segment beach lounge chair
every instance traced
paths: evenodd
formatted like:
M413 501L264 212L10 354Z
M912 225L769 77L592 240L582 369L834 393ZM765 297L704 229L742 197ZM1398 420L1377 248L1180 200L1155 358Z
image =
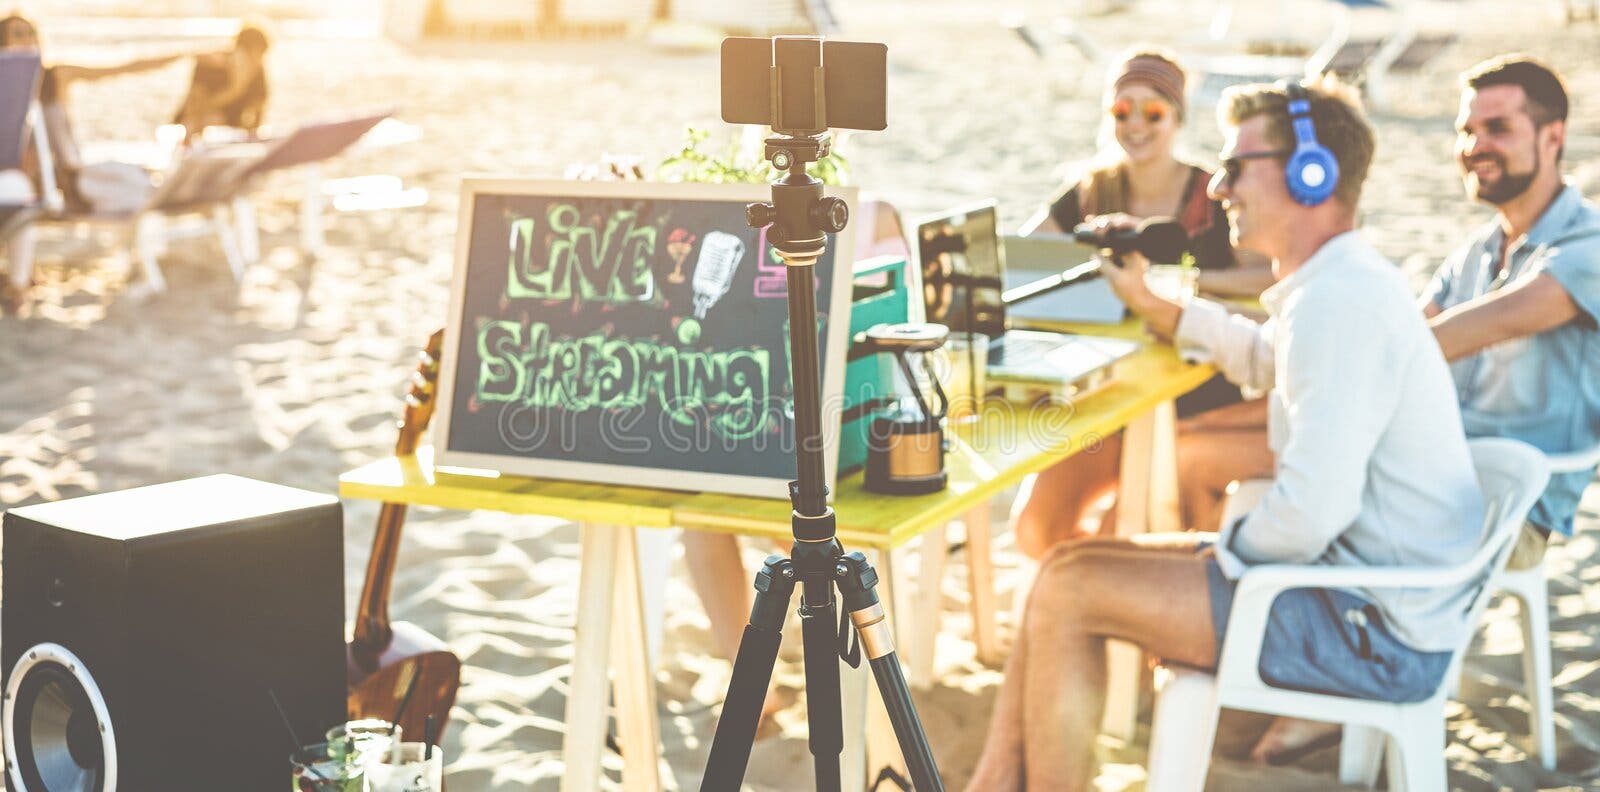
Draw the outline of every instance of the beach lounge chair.
M342 152L391 114L384 112L355 118L307 124L280 138L193 149L174 161L160 177L160 183L145 205L133 211L117 213L88 213L57 210L47 217L52 222L85 225L119 226L128 228L127 246L145 279L138 293L159 292L166 288L158 258L172 240L200 235L215 235L236 281L242 282L246 268L260 257L259 233L249 193L258 178L270 172L316 164ZM318 200L310 210L302 203L302 235L309 215L320 245L321 176L313 175L311 192ZM42 124L35 122L41 163L51 162ZM45 193L57 193L53 169L43 166Z
M38 214L37 198L32 186L21 171L28 120L41 69L39 56L35 53L0 53L0 246L7 246L11 280L26 285L31 277L32 247L30 235L19 234Z
M145 279L137 294L165 291L165 279L157 260L170 241L189 236L215 234L236 281L242 281L246 267L252 260L241 248L233 208L244 203L244 195L252 170L266 156L262 144L250 143L195 150L176 160L160 178L160 183L141 207L130 211L106 213L72 211L64 207L57 183L45 127L37 113L34 128L46 205L53 208L43 219L56 223L95 226L110 226L126 229L127 246ZM198 221L174 225L167 221L180 218Z
M1264 683L1258 671L1259 655L1271 605L1279 593L1294 588L1415 588L1455 586L1501 571L1528 512L1548 483L1549 468L1544 455L1522 442L1500 438L1470 439L1469 446L1487 506L1481 546L1471 559L1453 567L1354 568L1307 565L1263 565L1250 568L1240 579L1215 674L1170 666L1156 669L1157 698L1151 733L1148 788L1152 792L1201 791L1206 780L1219 709L1224 707L1277 715L1343 723L1344 733L1339 772L1341 783L1373 785L1381 760L1387 758L1389 790L1420 792L1446 789L1443 760L1444 708L1472 634L1467 630L1453 653L1451 666L1431 698L1410 705L1278 689ZM1235 488L1225 508L1224 524L1242 514L1263 495L1270 484L1256 480ZM1494 587L1485 582L1473 596L1468 621L1476 625Z
M1524 683L1524 694L1530 705L1530 734L1533 751L1542 767L1548 770L1555 769L1555 759L1548 591L1543 560L1531 567L1517 570L1503 570L1496 578L1494 588L1517 598L1520 607L1519 618L1523 642L1521 655ZM1552 473L1584 472L1593 471L1600 462L1600 447L1583 452L1546 455Z
M41 69L39 55L35 53L11 52L0 52L0 170L21 169L27 124Z
M1227 54L1194 58L1192 64L1201 75L1193 102L1213 104L1228 85L1253 82L1269 82L1313 76L1330 71L1361 82L1368 106L1385 109L1391 100L1387 79L1391 73L1417 72L1457 39L1453 33L1422 34L1407 0L1330 0L1328 34L1307 57L1269 54ZM1352 38L1354 13L1380 10L1388 15L1385 36ZM1213 39L1226 32L1228 22L1212 22ZM1223 2L1216 19L1231 19L1231 13L1223 13L1232 5Z

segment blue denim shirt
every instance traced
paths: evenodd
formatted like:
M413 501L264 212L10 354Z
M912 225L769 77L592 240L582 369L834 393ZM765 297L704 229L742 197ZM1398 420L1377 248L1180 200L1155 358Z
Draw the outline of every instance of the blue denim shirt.
M1600 209L1569 184L1562 190L1527 234L1508 248L1507 266L1496 278L1493 267L1505 234L1496 221L1483 226L1439 268L1423 296L1444 310L1539 273L1549 274L1563 287L1581 311L1575 319L1546 332L1497 344L1450 365L1458 391L1464 428L1468 436L1501 436L1521 440L1549 453L1580 451L1600 446ZM1579 499L1595 471L1553 475L1550 486L1530 513L1531 523L1570 536Z

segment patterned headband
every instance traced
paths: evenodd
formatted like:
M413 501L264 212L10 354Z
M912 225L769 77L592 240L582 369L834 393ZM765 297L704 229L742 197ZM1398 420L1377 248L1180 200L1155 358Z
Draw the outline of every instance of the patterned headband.
M1144 83L1150 86L1177 109L1180 116L1185 113L1185 78L1183 72L1176 66L1165 59L1144 55L1128 59L1113 85L1113 92L1121 91L1127 84L1135 82Z

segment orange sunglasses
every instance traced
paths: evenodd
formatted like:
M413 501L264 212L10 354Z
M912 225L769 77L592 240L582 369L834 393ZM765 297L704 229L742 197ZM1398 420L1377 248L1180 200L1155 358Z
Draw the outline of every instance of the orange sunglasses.
M1152 100L1145 101L1142 109L1145 120L1149 123L1154 124L1162 122L1170 111L1166 104L1158 100ZM1124 98L1115 101L1109 109L1110 115L1118 122L1125 122L1133 115L1135 107L1131 100Z

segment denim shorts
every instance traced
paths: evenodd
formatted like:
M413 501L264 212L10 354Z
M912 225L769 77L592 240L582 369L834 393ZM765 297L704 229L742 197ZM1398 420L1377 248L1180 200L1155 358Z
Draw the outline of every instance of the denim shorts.
M1377 608L1360 597L1335 589L1302 588L1283 591L1272 603L1260 656L1259 672L1263 681L1273 687L1354 698L1410 703L1428 699L1437 689L1450 664L1452 652L1422 652L1404 645L1387 629ZM1214 557L1207 560L1212 622L1220 655L1235 591L1235 582L1226 579Z

